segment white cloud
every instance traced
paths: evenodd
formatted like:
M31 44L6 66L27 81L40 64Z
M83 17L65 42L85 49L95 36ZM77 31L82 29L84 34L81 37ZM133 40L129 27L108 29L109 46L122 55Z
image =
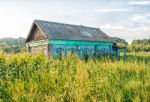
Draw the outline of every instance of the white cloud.
M110 12L121 12L128 11L128 9L116 8L104 8L102 9L94 9L94 11L101 12L107 12L105 13Z
M131 18L131 20L137 22L146 23L150 22L150 18L149 20L150 16L150 13L146 14L133 15Z
M115 24L108 23L104 25L99 28L110 29L115 29L113 30L121 29L125 29L125 27L124 26Z
M143 0L139 1L136 0L135 2L135 0L133 1L129 1L129 4L132 5L150 5L150 1L146 0L145 2L145 0L141 1Z

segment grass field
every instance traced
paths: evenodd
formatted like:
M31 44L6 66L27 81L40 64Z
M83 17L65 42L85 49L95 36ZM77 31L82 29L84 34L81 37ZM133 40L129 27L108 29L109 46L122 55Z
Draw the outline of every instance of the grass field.
M0 102L14 102L12 101L19 102L41 102L45 101L52 102L68 102L72 101L79 102L150 102L150 56L147 52L147 55L143 54L139 55L128 54L126 60L120 60L107 58L95 59L90 58L86 64L83 60L81 60L76 56L69 55L61 60L58 59L48 58L41 54L34 55L23 53L11 55L0 53Z

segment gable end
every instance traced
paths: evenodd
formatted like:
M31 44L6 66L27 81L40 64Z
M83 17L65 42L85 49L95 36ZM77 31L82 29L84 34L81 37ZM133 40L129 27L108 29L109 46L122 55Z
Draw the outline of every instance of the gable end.
M34 23L33 23L27 38L26 41L26 42L35 41L47 39L46 35L42 32L42 30Z

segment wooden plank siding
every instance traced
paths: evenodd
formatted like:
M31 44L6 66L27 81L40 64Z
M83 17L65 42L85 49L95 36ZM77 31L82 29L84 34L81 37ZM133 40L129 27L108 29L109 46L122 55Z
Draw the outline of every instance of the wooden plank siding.
M36 41L46 39L45 35L43 34L41 30L37 27L36 27L33 33L33 37L32 35L31 40Z

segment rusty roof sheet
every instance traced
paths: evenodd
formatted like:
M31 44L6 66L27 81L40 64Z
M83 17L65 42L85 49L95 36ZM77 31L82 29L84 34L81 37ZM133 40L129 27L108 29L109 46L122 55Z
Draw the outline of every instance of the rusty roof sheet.
M53 22L40 20L35 20L33 23L37 25L47 37L49 39L55 39L72 40L77 40L94 41L111 41L111 38L98 28L88 27L84 26L80 25L82 26L68 24L60 23Z

